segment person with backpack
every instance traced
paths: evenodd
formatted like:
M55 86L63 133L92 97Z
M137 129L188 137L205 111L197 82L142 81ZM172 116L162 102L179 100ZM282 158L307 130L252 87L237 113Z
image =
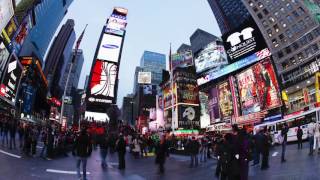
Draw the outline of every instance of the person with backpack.
M74 145L72 153L75 156L77 156L77 163L76 165L77 169L77 173L79 180L81 177L80 170L80 166L82 162L83 178L83 180L86 180L86 170L87 158L91 155L92 151L92 141L90 137L85 128L82 128L80 134L76 139Z
M300 126L299 124L297 132L298 148L298 149L302 149L302 141L303 131Z

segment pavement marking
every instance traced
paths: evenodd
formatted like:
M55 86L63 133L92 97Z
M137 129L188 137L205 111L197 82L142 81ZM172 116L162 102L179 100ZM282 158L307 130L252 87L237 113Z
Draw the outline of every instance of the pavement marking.
M75 171L68 171L60 170L50 169L46 169L46 172L54 173L67 174L72 174L76 175L78 173ZM86 172L87 175L91 174L89 173L91 172ZM81 174L83 174L82 171Z
M17 158L21 158L21 156L13 154L12 153L6 152L2 150L0 150L0 153L6 154L6 155Z
M278 155L278 152L274 152L272 155L272 157L274 157Z

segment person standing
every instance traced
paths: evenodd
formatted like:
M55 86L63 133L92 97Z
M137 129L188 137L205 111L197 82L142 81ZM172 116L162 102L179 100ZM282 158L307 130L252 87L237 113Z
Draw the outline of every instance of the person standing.
M10 149L12 149L12 146L15 150L16 148L16 142L15 140L16 136L17 124L15 119L12 119L10 123Z
M312 121L309 125L308 123L308 132L309 148L309 155L313 155L313 151L314 137L315 130L314 129L314 124Z
M207 138L203 137L205 138L202 138L200 142L201 142L200 158L200 162L205 162L207 161L208 153L208 142Z
M3 147L5 143L6 140L6 143L7 147L9 143L8 142L9 127L9 122L7 118L5 118L5 120L3 124L3 135L2 139L3 137L2 142Z
M217 152L217 156L218 162L216 172L215 174L217 178L220 178L220 180L227 180L232 179L231 173L230 173L232 170L232 165L234 148L232 144L232 135L230 134L226 134L224 137L223 142L219 142L216 150Z
M272 143L272 139L266 127L263 131L262 138L262 145L261 147L262 157L261 170L264 170L269 168L269 155L271 143Z
M262 130L258 129L257 128L256 133L253 137L253 162L252 166L258 165L260 162L260 158L262 143L262 138L263 134Z
M197 141L195 137L192 137L192 140L190 141L188 146L189 146L188 148L190 152L191 157L191 161L190 168L193 168L194 166L197 167L198 165L198 160L199 146L200 146L198 141Z
M318 154L320 154L320 126L318 122L316 122L314 128L314 133L315 131L314 136L314 143L313 150L318 150Z
M247 129L242 129L240 130L239 131L238 137L239 143L239 151L240 175L240 179L243 180L248 180L249 164L249 162L251 154L250 149L250 145L248 137L246 130Z
M118 169L123 170L125 169L125 157L126 149L126 145L123 135L120 133L118 141L116 143L116 149L118 153L118 157L119 165Z
M302 141L303 131L300 126L299 124L297 132L298 148L298 149L302 149Z
M47 131L44 127L41 134L41 140L43 143L43 145L40 155L41 158L45 158L44 153L46 152L48 143L47 142L48 136Z
M165 138L166 137L161 137L161 139L159 143L157 144L155 152L156 152L156 164L160 165L159 166L159 173L164 173L165 169L164 170L164 165L169 152L168 150L168 146L166 141Z
M24 128L22 123L20 122L18 129L19 139L20 143L19 141L20 146L20 150L23 146L23 144L24 138L23 140L24 134Z
M285 123L282 128L281 133L282 138L283 136L282 149L281 161L282 163L286 162L285 155L287 140L287 134L289 130L288 125Z
M106 134L102 135L99 139L100 152L101 162L101 166L102 168L106 168L107 167L106 158L108 153L109 139L108 135Z
M83 177L83 180L86 180L86 170L87 158L91 155L92 151L92 145L90 136L88 134L86 129L84 128L83 128L80 133L80 134L76 139L74 145L72 154L75 156L77 156L77 164L76 162L77 172L78 178L81 178L80 170L80 166L82 162Z

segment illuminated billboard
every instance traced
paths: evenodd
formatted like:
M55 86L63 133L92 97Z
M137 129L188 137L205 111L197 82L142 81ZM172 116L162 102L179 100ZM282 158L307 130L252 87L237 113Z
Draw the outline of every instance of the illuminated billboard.
M122 41L122 37L117 36L108 34L104 34L102 38L98 52L97 59L104 60L112 62L118 63L119 59L120 52L121 48Z
M254 74L256 81L257 90L259 95L260 101L261 109L269 109L281 106L282 104L280 96L280 92L278 83L275 72L270 59L266 59L252 67L254 72Z
M210 124L213 124L220 121L219 103L218 91L219 90L215 87L214 87L209 90L209 94L208 101L209 99L208 105L210 116Z
M20 82L23 68L18 59L14 54L11 54L10 58L9 56L9 61L5 69L4 75L0 86L0 96L2 96L5 100L13 105L15 104L16 100L16 96L17 92Z
M99 113L95 112L85 111L85 119L88 121L94 121L105 122L109 121L109 115L108 117L107 113Z
M0 3L0 31L6 27L6 26L9 22L11 18L14 14L13 3L12 5L12 0L1 0Z
M225 49L228 56L229 63L233 63L237 61L253 54L263 49L267 48L264 38L255 22L251 17L249 20L248 20L239 27L235 29L234 30L224 34L222 37Z
M0 39L0 80L2 76L4 71L5 71L6 64L10 55L9 51L8 51L3 42L2 43Z
M172 70L173 70L178 67L186 67L193 66L193 56L191 51L185 51L185 52L173 54L171 56L171 61L172 65L171 63Z
M109 18L108 20L107 27L107 28L116 30L120 30L124 31L126 29L127 21L125 16L117 15L112 14Z
M89 102L107 103L110 102L105 100L107 99L113 99L115 96L115 85L117 77L117 65L114 64L106 61L96 60L96 61L93 68L91 74L92 72L90 83L90 95L88 98Z
M152 73L150 72L138 72L138 84L151 84L152 77Z
M230 86L228 81L225 81L223 82L217 86L219 99L219 106L220 116L221 120L225 121L226 120L230 120L232 115L233 115L233 104L231 90Z
M320 22L320 1L316 0L303 0L305 6L309 11L314 18L319 24Z
M199 92L200 108L200 124L201 128L205 128L210 125L210 121L209 106L209 99L208 94L203 92Z
M261 110L259 100L259 96L258 91L256 85L257 81L256 83L255 75L252 68L250 68L237 75L237 79L239 91L240 101L242 111L242 115L247 115L253 113L258 112Z
M216 42L211 42L213 43L208 44L197 56L194 61L195 61L196 72L198 73L198 74L208 70L216 69L220 69L221 66L228 64L227 56L224 47L221 45L217 45Z
M18 28L17 21L16 23L16 18L13 16L5 27L2 32L2 36L5 37L6 41L7 39L7 43L10 43L14 36Z
M181 105L179 106L178 107L178 117L179 115L178 122L178 126L179 128L192 129L200 129L200 122L199 107L197 106L193 106Z

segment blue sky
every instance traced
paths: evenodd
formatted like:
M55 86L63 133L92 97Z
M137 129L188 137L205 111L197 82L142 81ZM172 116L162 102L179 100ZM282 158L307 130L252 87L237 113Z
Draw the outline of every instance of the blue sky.
M132 93L134 74L135 67L139 65L141 56L144 50L153 51L166 54L168 59L169 47L170 41L172 44L172 50L174 51L183 43L189 43L189 38L196 29L200 28L219 37L221 34L207 0L89 0L74 0L69 8L68 12L60 26L70 18L75 20L75 30L78 37L85 25L89 24L80 47L84 52L85 61L83 66L78 88L83 88L85 79L85 76L89 74L98 40L100 34L103 26L111 12L114 6L120 6L129 9L127 32L122 55L119 79L120 79L118 93L118 105L121 107L123 97L129 93Z

